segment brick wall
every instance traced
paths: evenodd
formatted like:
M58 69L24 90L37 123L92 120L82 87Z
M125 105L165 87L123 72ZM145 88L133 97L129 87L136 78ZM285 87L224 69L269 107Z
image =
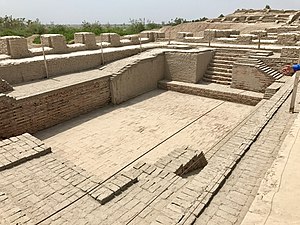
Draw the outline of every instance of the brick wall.
M234 88L242 89L256 92L260 92L264 93L266 88L272 84L275 80L274 78L265 74L259 70L254 66L245 64L234 64L232 76L232 82L231 87Z
M112 99L112 103L119 104L137 96L153 90L157 88L157 81L164 79L164 67L165 63L164 54L159 54L161 55L156 55L145 58L127 67L123 70L116 74L112 76L111 81Z
M287 57L275 58L268 57L260 59L266 64L273 69L278 70L276 71L281 71L284 66L288 64L296 64L298 61L298 56L297 58Z
M254 106L260 102L262 98L255 96L249 96L231 92L226 91L201 88L190 85L183 85L176 82L162 81L160 81L158 85L159 88L166 90L174 91L178 92L183 93L200 96L211 98L228 101L238 103Z
M97 51L81 52L65 54L61 55L47 55L47 60L50 77L53 76L76 72L89 69L95 68L101 66L102 60L100 50ZM42 79L46 77L46 72L44 64L43 57L31 57L33 58L16 60L12 62L8 62L4 61L0 62L0 78L5 80L11 84L16 84L29 81L35 80ZM107 63L124 58L140 53L140 47L136 47L131 49L120 49L113 51L109 51L104 53L104 59L105 63Z
M0 138L5 138L21 134L25 132L33 133L38 131L60 123L67 120L88 112L94 109L104 106L110 102L110 98L109 77L105 77L99 79L78 84L40 94L17 100L10 98L5 95L0 96Z
M9 83L2 79L0 79L0 93L11 91L13 90L13 88Z

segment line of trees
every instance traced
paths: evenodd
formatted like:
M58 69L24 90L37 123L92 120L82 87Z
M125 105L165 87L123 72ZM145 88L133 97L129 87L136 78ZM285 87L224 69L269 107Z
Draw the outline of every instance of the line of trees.
M129 24L116 25L104 24L97 22L91 23L84 20L80 26L62 25L57 25L53 23L46 25L41 23L39 19L33 20L27 20L24 18L15 18L6 15L6 16L0 18L0 36L12 36L14 35L28 37L34 34L43 34L52 33L61 34L65 36L67 41L71 41L74 37L74 33L82 31L96 33L94 34L99 35L102 33L109 33L107 32L117 33L120 35L136 34L146 30L156 29L160 28L165 25L169 25L173 26L184 23L193 22L198 22L207 20L208 18L204 17L194 20L189 21L185 19L181 18L177 18L173 19L167 23L158 24L151 21L145 21L145 19L130 19Z

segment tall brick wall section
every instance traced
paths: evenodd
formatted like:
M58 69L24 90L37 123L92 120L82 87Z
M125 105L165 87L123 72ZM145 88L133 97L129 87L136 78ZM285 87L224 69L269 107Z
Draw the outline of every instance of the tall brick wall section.
M112 103L119 104L137 96L143 94L152 90L156 89L158 81L163 79L165 70L164 69L165 62L164 55L160 54L161 55L156 55L152 57L144 59L128 67L116 74L112 76L111 81L112 99Z
M231 87L251 91L264 93L267 87L271 85L275 80L273 77L267 75L260 71L254 66L249 65L245 64L239 64L235 63L233 67L232 78L232 82Z
M166 55L165 71L166 79L170 80L186 82L191 83L198 83L202 79L205 72L211 60L213 55L213 51L205 51L199 52L194 53L188 52L168 52L164 55Z
M0 138L6 138L24 133L25 132L33 133L75 117L92 110L104 106L110 102L110 98L109 77L106 77L70 86L64 88L17 100L8 97L4 95L0 100Z

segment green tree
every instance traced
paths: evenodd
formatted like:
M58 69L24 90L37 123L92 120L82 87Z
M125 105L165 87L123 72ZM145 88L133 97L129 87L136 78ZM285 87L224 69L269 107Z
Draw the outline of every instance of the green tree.
M271 9L270 5L266 5L265 8L265 9L270 10Z

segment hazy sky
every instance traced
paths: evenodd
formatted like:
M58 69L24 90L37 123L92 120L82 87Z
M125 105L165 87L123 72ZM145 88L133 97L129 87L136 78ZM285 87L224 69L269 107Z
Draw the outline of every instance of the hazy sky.
M267 3L270 7L276 9L300 9L300 0L269 0L267 1L257 0L171 0L107 0L103 1L99 0L0 0L0 16L11 15L15 17L23 17L27 19L34 19L38 18L44 23L50 23L79 24L83 21L93 22L98 21L102 23L128 23L130 18L133 19L146 18L144 19L157 22L168 21L177 17L181 17L187 19L196 19L203 17L213 18L222 14L226 15L238 8L250 8L257 9L264 8Z

